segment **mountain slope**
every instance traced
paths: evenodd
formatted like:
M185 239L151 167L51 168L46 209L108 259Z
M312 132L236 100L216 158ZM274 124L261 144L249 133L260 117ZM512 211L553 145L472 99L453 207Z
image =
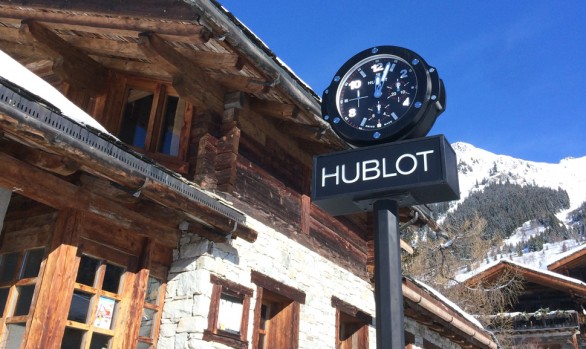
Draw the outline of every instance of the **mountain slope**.
M578 208L586 199L586 156L579 158L566 158L555 164L527 161L504 155L497 155L467 143L459 142L452 144L457 156L461 199L458 203L463 201L472 191L481 190L489 183L503 183L508 182L521 185L532 184L537 186L555 189L561 188L568 192L570 200L570 210Z

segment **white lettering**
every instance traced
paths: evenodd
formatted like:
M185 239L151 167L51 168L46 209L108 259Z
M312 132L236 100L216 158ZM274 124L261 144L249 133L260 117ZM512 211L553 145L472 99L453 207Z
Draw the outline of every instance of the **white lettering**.
M429 151L424 151L416 153L416 155L421 155L423 156L424 172L427 172L428 170L428 168L427 155L430 154L434 153L434 150L427 150Z
M379 167L380 165L378 160L367 160L362 163L362 173L363 181L372 180L377 178L380 177L380 171ZM371 172L373 172L376 174L372 175L366 175ZM368 166L371 164L375 165L371 167Z
M383 178L387 178L396 176L398 174L393 172L391 173L387 173L386 158L383 158L382 161L383 174Z
M350 184L356 182L360 177L360 163L357 162L356 165L355 178L348 180L346 177L346 165L342 165L342 181L347 184Z
M322 168L322 187L325 187L326 185L326 179L329 178L334 177L336 182L335 186L339 185L339 166L336 166L336 168L335 173L330 174L326 174L326 170L324 166L324 168Z
M368 181L372 180L393 178L399 175L406 176L413 174L419 169L420 172L428 172L429 168L430 154L434 154L434 150L424 150L414 154L406 153L398 156L394 162L391 158L382 157L378 159L372 159L346 164L336 165L334 171L328 172L324 166L321 171L321 188L326 187L326 184L338 186L341 184L352 184L361 181ZM418 166L421 160L422 166Z
M410 154L403 154L397 159L396 164L396 169L399 174L404 175L408 175L412 173L416 170L418 164L417 159L414 155ZM405 158L407 158L407 157L412 159L413 163L413 167L409 170L407 171L403 171L400 166L400 162Z

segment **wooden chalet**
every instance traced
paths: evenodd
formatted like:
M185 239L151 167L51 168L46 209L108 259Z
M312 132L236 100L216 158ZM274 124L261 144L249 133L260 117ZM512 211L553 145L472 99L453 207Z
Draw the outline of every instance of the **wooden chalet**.
M551 348L555 349L570 348L586 348L586 340L584 326L586 320L584 309L586 302L586 285L583 281L550 271L532 268L523 265L509 260L502 260L486 267L465 281L470 286L484 285L488 287L504 273L521 279L523 283L523 289L519 295L515 304L505 312L491 316L495 324L491 330L504 335L514 343L514 348Z
M581 246L562 254L555 260L550 262L548 266L547 265L548 270L564 275L586 282L586 245L581 245Z
M35 91L42 83L0 76L0 348L346 348L374 348L373 248L371 215L363 214L334 218L312 205L309 198L312 156L347 147L320 118L319 98L254 35L230 13L214 0L109 2L83 1L0 1L0 49L62 93L78 110ZM489 333L455 307L414 281L404 280L407 343L410 348L497 348ZM410 224L432 224L421 206L401 210L401 220Z

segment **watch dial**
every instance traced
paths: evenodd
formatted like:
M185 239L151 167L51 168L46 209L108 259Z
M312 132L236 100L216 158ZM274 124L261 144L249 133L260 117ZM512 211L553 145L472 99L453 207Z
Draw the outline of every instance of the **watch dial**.
M336 102L339 115L349 125L360 130L376 130L384 128L398 121L414 104L418 86L417 78L412 66L406 61L396 56L387 54L380 54L366 58L355 65L342 77L336 93Z

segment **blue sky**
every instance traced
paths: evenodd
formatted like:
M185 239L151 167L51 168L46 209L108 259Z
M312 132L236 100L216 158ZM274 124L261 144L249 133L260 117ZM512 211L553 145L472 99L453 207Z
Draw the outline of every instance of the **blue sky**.
M509 155L527 160L556 163L563 158L586 156L586 0L542 1L499 0L425 1L407 0L399 1L341 0L333 1L311 0L282 1L256 0L219 0L222 4L262 39L291 69L320 95L341 65L354 54L372 46L389 45L406 47L418 53L431 65L436 67L446 86L447 108L428 135L443 134L452 142L463 141L495 153Z

